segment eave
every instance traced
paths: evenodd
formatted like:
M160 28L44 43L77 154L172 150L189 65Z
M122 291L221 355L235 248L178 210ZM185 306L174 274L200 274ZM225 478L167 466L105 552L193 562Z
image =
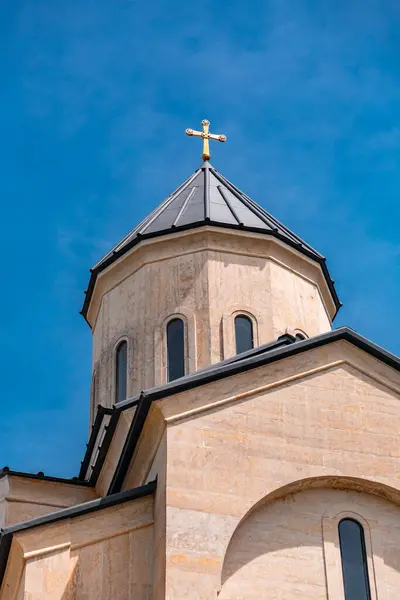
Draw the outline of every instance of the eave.
M326 262L326 258L308 249L308 247L300 242L293 241L274 230L267 231L263 229L252 227L246 227L241 225L225 224L209 220L207 221L201 221L172 229L168 229L147 234L137 234L130 242L101 262L90 271L90 277L88 287L85 291L85 298L82 308L80 312L90 326L88 319L88 312L98 276L109 267L143 241L176 234L182 233L186 231L198 229L202 227L214 227L239 231L259 234L277 239L317 263L320 267L332 298L336 310L333 316L334 320L342 304L336 291L334 281L331 277Z

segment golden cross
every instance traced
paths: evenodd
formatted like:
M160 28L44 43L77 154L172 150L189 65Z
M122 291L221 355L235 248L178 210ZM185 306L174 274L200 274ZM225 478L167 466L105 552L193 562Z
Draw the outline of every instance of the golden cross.
M225 135L221 135L213 134L209 133L209 128L210 122L206 119L202 121L202 132L187 128L185 133L190 136L197 136L203 138L203 151L202 158L204 162L210 159L210 155L209 142L210 139L215 140L222 142L224 142L228 139Z

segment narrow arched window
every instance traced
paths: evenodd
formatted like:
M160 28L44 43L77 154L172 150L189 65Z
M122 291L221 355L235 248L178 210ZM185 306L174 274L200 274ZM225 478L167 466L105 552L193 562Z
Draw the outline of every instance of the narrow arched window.
M302 333L296 333L295 336L296 340L301 341L306 339L306 336Z
M235 329L236 351L237 354L244 352L253 348L254 346L253 330L253 326L252 322L250 318L244 315L238 315L235 319Z
M185 335L184 328L184 323L182 319L174 318L167 324L167 363L168 381L172 381L185 375L185 344L184 339Z
M345 600L371 600L365 541L363 526L355 520L347 518L340 521L338 528L342 566L343 580L345 595Z
M122 341L118 346L116 350L116 359L115 366L116 370L115 375L115 400L117 403L122 401L126 399L127 395L127 341Z
M91 388L91 392L92 406L95 408L98 402L98 375L97 370L94 370L93 372Z

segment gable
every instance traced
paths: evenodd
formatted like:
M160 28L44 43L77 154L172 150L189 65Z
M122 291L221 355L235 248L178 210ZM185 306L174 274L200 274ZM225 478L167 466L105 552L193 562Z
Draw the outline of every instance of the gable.
M278 363L232 377L224 388L221 381L203 388L203 398L192 390L192 397L169 398L161 402L167 423L164 460L166 476L165 486L167 531L180 530L180 536L167 536L165 552L171 575L170 587L178 587L183 598L187 590L184 586L187 570L198 586L208 585L210 594L218 588L225 550L235 530L244 517L267 496L272 496L284 487L301 487L303 481L323 479L358 479L367 482L369 490L385 485L399 491L400 450L397 437L400 425L400 400L391 370L378 361L346 343L341 342ZM242 598L250 598L249 589L244 586ZM226 590L228 600L232 590Z
M400 392L400 374L386 364L356 347L346 341L340 339L326 345L307 348L314 340L310 340L283 348L279 348L277 352L282 355L281 359L261 364L257 368L257 363L251 359L232 364L231 375L215 378L209 383L199 386L192 385L180 393L178 389L176 394L159 399L157 403L167 423L191 417L209 410L220 409L226 405L248 399L259 394L266 393L293 384L301 384L304 378L310 378L347 365L379 384L396 393ZM246 370L241 367L241 362L250 362ZM273 352L269 352L264 355L272 357ZM331 338L333 332L326 335Z
M346 342L340 341L270 364L176 394L154 402L151 411L157 410L160 425L157 429L161 435L165 425L168 461L183 461L182 466L190 480L193 471L185 466L186 456L199 457L199 469L208 449L213 472L209 475L213 481L218 470L229 471L229 464L235 464L235 452L239 453L238 460L252 460L247 456L252 444L262 449L268 461L275 460L273 471L281 472L281 460L287 458L295 464L310 464L322 469L318 474L325 474L325 470L340 468L342 458L348 456L349 464L360 462L360 476L374 474L355 454L370 453L370 447L376 448L375 453L380 459L382 471L386 472L385 461L394 458L400 415L400 406L398 398L398 373L378 360ZM124 482L124 487L143 484L150 469L161 437L145 426L137 441L136 451ZM389 475L393 474L394 465L390 462ZM289 473L298 467L291 466ZM307 471L304 477L314 474Z
M198 390L159 402L167 424L167 482L185 504L201 507L216 501L215 493L226 495L230 513L240 514L267 492L300 478L337 474L363 477L397 486L396 474L400 468L400 449L398 443L398 432L400 428L400 402L390 369L346 343L340 343L315 351L313 355L293 357L287 361L238 375L226 382L220 381Z

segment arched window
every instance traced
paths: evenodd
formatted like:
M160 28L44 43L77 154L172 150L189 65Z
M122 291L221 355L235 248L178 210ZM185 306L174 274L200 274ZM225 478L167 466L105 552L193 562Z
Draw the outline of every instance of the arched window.
M298 332L300 333L296 333L295 336L296 340L301 341L306 339L306 336L302 333Z
M338 525L342 566L343 580L345 595L345 600L371 600L368 570L366 553L364 533L363 527L356 521L349 518L342 519Z
M121 341L116 350L116 359L115 366L116 370L115 375L115 399L116 403L120 402L126 399L127 395L127 341Z
M93 372L92 378L91 389L91 399L92 407L95 408L98 402L98 374L96 368Z
M167 324L167 363L168 381L172 381L185 375L185 345L184 338L185 334L184 329L184 323L182 319L174 318Z
M236 351L237 354L244 352L253 348L254 346L253 330L253 326L252 322L250 318L244 315L238 315L235 319L235 329Z

